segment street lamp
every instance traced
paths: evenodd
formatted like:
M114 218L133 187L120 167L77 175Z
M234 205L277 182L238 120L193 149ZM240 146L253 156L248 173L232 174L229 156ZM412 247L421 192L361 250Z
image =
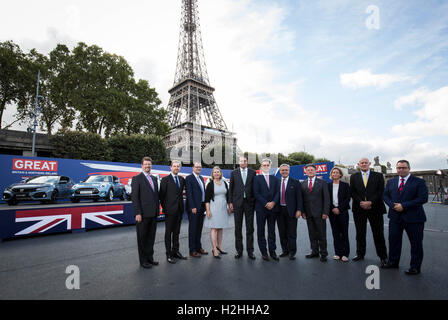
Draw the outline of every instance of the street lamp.
M37 86L36 90L35 107L32 116L34 118L33 123L33 127L31 128L27 128L28 133L33 133L32 148L32 157L36 156L35 148L36 140L36 134L38 122L37 124L37 118L39 111L39 98L44 99L44 97L43 96L39 96L39 90L40 74L40 70L38 70Z

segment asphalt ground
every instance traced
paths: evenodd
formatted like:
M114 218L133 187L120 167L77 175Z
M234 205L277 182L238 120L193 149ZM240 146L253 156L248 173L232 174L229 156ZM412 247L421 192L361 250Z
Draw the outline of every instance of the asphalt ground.
M138 260L135 225L93 230L81 233L67 233L8 240L0 243L0 300L21 299L70 299L82 300L99 299L186 300L317 300L325 299L340 300L405 300L448 299L448 255L448 206L437 204L425 204L428 221L425 226L424 243L424 258L421 275L407 276L403 272L409 268L410 252L409 242L404 234L402 257L399 269L388 270L378 269L379 289L367 289L366 284L372 275L365 270L371 265L379 267L379 260L376 256L370 227L367 234L367 253L364 261L342 263L332 259L334 251L330 225L327 225L329 260L325 264L316 259L305 259L310 250L306 222L300 218L298 225L298 245L297 260L291 261L282 257L279 262L262 260L257 246L255 233L255 248L256 260L250 260L246 254L239 260L234 259L234 232L233 221L228 229L224 229L224 240L223 249L229 252L220 259L213 259L208 229L204 228L202 236L203 247L211 254L202 257L179 261L175 264L170 264L166 261L164 242L164 222L158 222L155 249L155 258L160 264L149 269L140 268ZM66 273L67 267L73 265L79 268L79 289L67 289L66 282L74 273ZM183 220L180 237L181 254L188 255L188 220ZM351 257L355 256L355 229L350 212L350 225ZM277 254L282 253L277 232ZM385 235L387 243L388 230L386 217L385 222Z

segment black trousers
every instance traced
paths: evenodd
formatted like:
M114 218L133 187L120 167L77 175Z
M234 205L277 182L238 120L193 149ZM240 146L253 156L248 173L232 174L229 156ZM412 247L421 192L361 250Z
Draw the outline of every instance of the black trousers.
M263 211L256 211L257 227L257 237L259 249L262 255L267 255L267 250L268 248L271 255L275 253L276 247L275 225L277 213L275 212L269 212ZM266 226L267 222L268 236L268 241L266 242L265 232Z
M290 217L286 206L280 206L280 211L277 217L277 224L279 233L280 241L283 253L288 253L293 256L297 250L297 217Z
M153 257L154 251L153 249L155 240L156 233L157 223L156 217L142 217L142 221L140 223L136 223L137 241L138 247L138 251L140 264L142 264L149 261L153 261Z
M190 253L199 252L202 248L201 240L203 227L204 217L205 205L206 204L202 203L201 208L198 208L196 215L190 211L188 212L189 224L189 249Z
M337 215L332 213L329 214L329 217L333 235L335 255L348 257L350 252L349 235L349 217L348 210Z
M245 198L241 207L234 207L235 234L235 246L237 253L242 254L243 250L243 237L242 232L243 218L245 219L246 231L246 245L248 253L254 253L254 206Z
M325 258L328 254L327 248L326 227L326 221L320 215L319 217L307 216L306 219L308 230L312 254L319 254Z
M401 255L402 245L403 231L406 231L408 237L410 242L411 248L411 256L410 267L415 269L420 270L422 264L423 258L423 243L424 227L424 223L406 223L401 219L397 221L391 220L389 222L389 262L392 264L399 264L400 259Z
M182 219L182 214L184 214L180 212L176 214L165 215L165 241L166 253L167 257L173 256L175 254L179 252L179 237Z
M369 221L371 228L374 240L377 255L382 259L387 259L387 250L385 242L384 233L384 223L383 214L369 210L364 210L360 211L353 212L353 216L355 224L356 231L357 251L357 255L364 257L366 253L366 243L367 221Z

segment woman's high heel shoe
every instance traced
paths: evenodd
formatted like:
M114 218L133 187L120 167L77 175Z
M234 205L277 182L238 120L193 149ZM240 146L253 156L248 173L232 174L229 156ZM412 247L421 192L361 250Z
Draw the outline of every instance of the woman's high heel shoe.
M216 254L215 256L215 252L213 249L213 257L217 259L221 259L222 258L218 255L220 254Z
M218 247L217 246L217 251L218 249L219 253L223 254L227 254L228 253L222 250Z

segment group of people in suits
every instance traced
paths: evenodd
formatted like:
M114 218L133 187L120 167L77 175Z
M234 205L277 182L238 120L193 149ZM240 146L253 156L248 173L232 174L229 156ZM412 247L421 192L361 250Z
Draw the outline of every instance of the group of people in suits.
M142 173L132 179L132 199L137 225L137 237L140 265L146 269L158 264L153 258L153 248L156 230L156 220L160 203L165 214L165 241L167 261L174 264L179 259L188 259L179 252L179 234L184 209L183 192L185 188L187 197L186 206L189 222L189 248L191 257L198 258L209 253L202 247L201 240L203 226L210 228L210 239L214 258L220 259L220 255L227 254L222 247L223 229L228 228L231 214L235 221L235 260L243 257L243 221L245 225L246 250L249 258L254 260L254 217L257 225L257 244L263 260L268 261L286 257L294 261L297 250L297 224L300 217L306 220L311 249L306 258L319 258L323 262L328 261L326 221L330 221L334 242L334 260L349 261L350 248L349 235L349 212L351 199L356 232L356 256L351 260L356 261L363 260L366 253L367 220L370 224L377 254L384 269L398 268L401 252L403 230L407 232L411 245L411 265L406 274L419 274L423 258L423 233L426 217L423 208L428 199L428 192L424 180L411 175L408 160L400 160L397 164L398 177L389 180L386 187L382 174L370 170L370 161L363 157L358 163L360 171L350 176L350 184L342 181L343 171L335 166L330 173L331 183L317 178L315 165L311 164L305 166L306 179L301 182L289 176L290 168L286 163L279 167L280 179L270 174L271 160L265 159L261 161L260 174L249 168L247 158L243 156L239 159L239 167L231 172L229 183L225 182L220 167L214 167L207 185L200 174L202 169L201 163L194 163L193 173L185 178L178 175L182 164L178 161L172 161L170 174L162 179L159 191L156 179L150 175L152 160L146 157L142 159ZM386 212L385 202L389 208L389 257L386 248L383 216ZM276 224L277 224L282 252L278 257L276 253Z

